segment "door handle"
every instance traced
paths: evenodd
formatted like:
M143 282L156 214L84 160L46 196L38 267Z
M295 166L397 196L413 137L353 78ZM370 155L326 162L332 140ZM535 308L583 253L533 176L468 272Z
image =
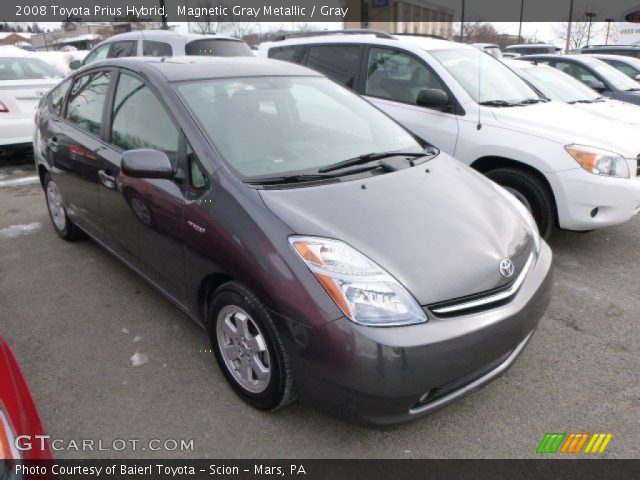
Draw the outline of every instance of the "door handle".
M115 177L111 176L109 171L101 170L99 170L98 175L101 183L107 188L111 189L115 189L116 187L116 181Z

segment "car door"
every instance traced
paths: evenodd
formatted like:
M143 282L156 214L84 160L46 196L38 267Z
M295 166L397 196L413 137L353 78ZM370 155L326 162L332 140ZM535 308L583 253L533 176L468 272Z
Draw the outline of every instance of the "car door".
M421 59L410 53L399 49L377 46L372 46L366 50L366 60L364 66L362 94L377 106L421 138L451 155L455 154L459 130L454 96L433 69ZM418 93L424 89L438 89L446 92L452 100L448 111L444 111L427 108L416 104Z
M76 77L67 95L64 120L52 122L50 132L45 140L52 162L52 171L67 207L68 214L72 221L93 236L102 237L103 232L98 194L99 174L101 167L99 152L104 146L101 136L104 123L105 103L113 73L111 69L98 69Z
M178 164L184 161L184 140L180 130L160 98L142 78L129 71L122 71L115 83L112 105L110 109L110 130L107 134L108 146L100 152L103 160L102 177L99 193L105 230L111 248L160 288L179 301L184 301L184 261L182 225L185 197L182 182L177 180L136 178L125 175L121 169L121 159L125 151L140 149L153 149L162 151L167 154L176 171L185 169Z

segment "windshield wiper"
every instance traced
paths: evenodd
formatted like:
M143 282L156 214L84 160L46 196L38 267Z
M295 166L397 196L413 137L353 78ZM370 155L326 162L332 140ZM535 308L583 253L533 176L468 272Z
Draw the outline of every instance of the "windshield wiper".
M419 158L436 154L432 151L429 152L423 151L421 152L389 152L371 153L362 155L333 164L318 170L319 173L325 173L334 171L349 167L368 163L374 161L392 157L406 157Z
M489 100L487 101L479 102L479 105L486 106L506 107L510 107L518 105L515 103L509 102L502 100Z
M640 88L631 88L629 89L624 90L628 92L633 92L640 91Z
M585 104L590 104L595 102L598 101L602 101L600 100L599 100L600 96L598 99L591 99L593 100L587 99L585 99L570 101L566 103L573 104L578 104L576 103Z
M540 103L549 100L544 100L540 98L533 98L529 99L526 99L520 102L517 102L516 105L527 105Z
M295 174L291 175L287 175L267 177L260 177L243 181L243 183L253 185L270 185L292 183L297 183L330 179L336 179L335 175L305 174Z

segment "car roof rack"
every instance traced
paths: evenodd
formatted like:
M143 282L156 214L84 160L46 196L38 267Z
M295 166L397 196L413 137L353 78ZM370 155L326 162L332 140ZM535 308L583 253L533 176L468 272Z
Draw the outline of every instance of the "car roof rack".
M331 35L374 35L379 38L394 39L393 35L382 31L370 29L351 29L349 30L332 30L286 33L275 36L273 41L280 41L292 38L309 37Z
M440 35L435 34L413 33L395 33L392 35L401 36L413 36L420 37L437 39L444 40L449 40L445 37Z

